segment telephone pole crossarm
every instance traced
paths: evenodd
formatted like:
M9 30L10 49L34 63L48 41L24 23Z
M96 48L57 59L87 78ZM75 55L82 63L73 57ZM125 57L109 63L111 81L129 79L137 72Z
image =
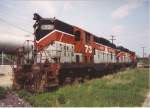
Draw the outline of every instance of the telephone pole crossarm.
M112 42L113 44L115 39L116 40L114 37L116 36L112 35L111 34L111 39L110 39Z

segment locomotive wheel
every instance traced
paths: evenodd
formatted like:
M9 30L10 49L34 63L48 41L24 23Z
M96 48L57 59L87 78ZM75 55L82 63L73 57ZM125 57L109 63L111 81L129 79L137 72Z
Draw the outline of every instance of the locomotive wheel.
M63 84L64 85L68 85L72 83L72 81L71 77L65 77Z
M88 82L86 81L90 80L90 78L87 74L84 78L84 82Z
M81 77L75 77L74 80L73 84L78 84L83 82L83 78Z
M74 78L73 84L79 84L78 78Z

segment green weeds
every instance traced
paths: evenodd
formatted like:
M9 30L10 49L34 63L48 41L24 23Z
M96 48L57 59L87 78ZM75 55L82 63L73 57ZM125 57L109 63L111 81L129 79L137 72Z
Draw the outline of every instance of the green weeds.
M104 107L124 106L128 107L137 106L141 106L148 92L149 87L148 83L149 79L149 74L148 69L128 69L128 70L111 75L104 76L103 78L99 79L94 79L83 84L81 84L66 86L52 93L50 93L32 94L23 90L18 92L19 96L22 97L28 101L34 106L46 106L44 107L51 106L55 107L58 106L63 106L68 107L66 106L75 107Z

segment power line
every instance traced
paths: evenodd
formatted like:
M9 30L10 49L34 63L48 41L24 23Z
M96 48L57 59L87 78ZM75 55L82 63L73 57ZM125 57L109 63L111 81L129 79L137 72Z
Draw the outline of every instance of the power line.
M16 19L14 20L19 19L19 21L18 22L22 24L20 25L27 26L25 27L29 28L29 25L26 24L26 22L30 22L30 20L25 19L22 17L17 16L13 14L9 14L9 12L1 11L3 12L0 12L1 15L0 16L3 17L4 17L4 16L9 18L10 16L12 20L13 19Z
M1 18L5 17L4 16L9 18L10 16L12 20L13 19L16 19L14 20L18 19L20 20L16 23L22 23L20 24L24 26L24 28L30 28L32 26L28 24L28 25L25 23L32 21L26 18L27 14L26 16L21 15L17 15L19 14L18 12L16 16L13 11L10 13L11 12L6 10L8 9L11 10L15 9L13 8L7 7L7 9L6 9L2 11L0 11L1 16L2 14ZM15 11L15 13L16 13L16 12ZM28 29L26 29L26 30L27 30Z
M11 15L7 17L12 17L12 16L17 18L18 20L18 18L24 20L29 21L29 20L22 17L16 16L12 13L16 13L14 10L13 12L14 6L12 7L8 6L4 4L0 4L0 7L4 6L6 9L2 9L4 10L0 11L0 14L5 14L2 16L7 15ZM10 12L11 9L11 14ZM20 16L22 16L21 14ZM10 11L7 11L8 10ZM19 13L17 13L17 14L18 14Z
M30 34L34 34L33 33L22 28L17 25L11 23L1 18L0 17L0 21L3 22L4 22L16 28L21 30Z
M18 18L22 20L20 21L24 20L25 21L29 21L29 19L23 18L21 15L19 16L14 15L12 11L11 13L5 10L4 10L0 12L0 14L3 14L3 16L7 15L9 17L14 17L18 19Z

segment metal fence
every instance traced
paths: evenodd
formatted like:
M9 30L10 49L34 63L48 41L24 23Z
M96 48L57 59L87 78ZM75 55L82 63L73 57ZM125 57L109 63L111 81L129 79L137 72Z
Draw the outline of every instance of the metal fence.
M14 64L14 60L15 56L8 54L3 53L5 52L1 52L0 57L0 65L10 65Z

